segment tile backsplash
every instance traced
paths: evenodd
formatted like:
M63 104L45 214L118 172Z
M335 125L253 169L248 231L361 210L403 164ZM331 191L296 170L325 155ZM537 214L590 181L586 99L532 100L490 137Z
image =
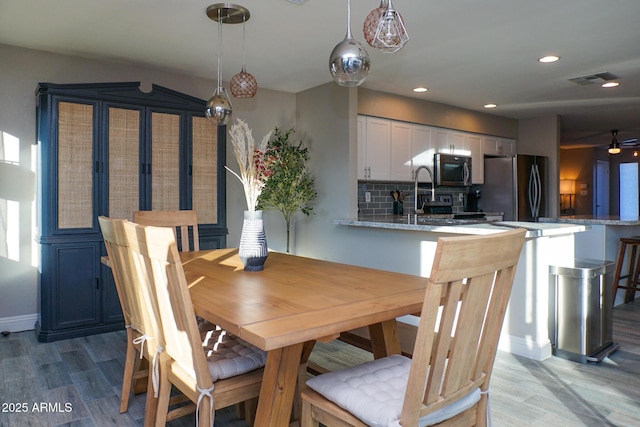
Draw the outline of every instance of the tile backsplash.
M364 216L393 214L393 199L391 192L397 190L406 194L411 193L404 200L404 213L407 214L411 212L414 207L414 187L413 183L401 182L380 182L358 181L358 216ZM452 187L438 186L436 189L436 194L441 193L451 194L453 197L453 213L464 212L464 196L467 190L465 187ZM426 184L420 183L420 194L428 194L431 189L431 184L427 183ZM370 192L370 202L366 202L366 193ZM462 200L459 199L462 194Z

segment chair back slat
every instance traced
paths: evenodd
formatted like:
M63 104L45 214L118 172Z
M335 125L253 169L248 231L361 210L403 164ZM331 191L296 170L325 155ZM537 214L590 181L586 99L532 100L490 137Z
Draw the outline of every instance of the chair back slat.
M138 224L172 228L177 241L179 242L179 249L184 252L193 250L194 251L200 250L197 214L195 210L171 210L169 211L135 211L133 214L134 222ZM191 240L194 246L189 245Z
M205 389L211 387L212 382L202 344L196 319L175 237L172 231L166 227L144 226L128 222L125 226L130 239L132 248L145 275L146 281L156 300L165 353L186 371L192 373L199 387Z
M412 359L408 383L401 418L401 425L417 425L418 418L441 408L466 395L476 388L487 389L497 349L497 345L519 257L524 241L525 230L518 229L488 236L445 237L439 239L431 273L426 291Z

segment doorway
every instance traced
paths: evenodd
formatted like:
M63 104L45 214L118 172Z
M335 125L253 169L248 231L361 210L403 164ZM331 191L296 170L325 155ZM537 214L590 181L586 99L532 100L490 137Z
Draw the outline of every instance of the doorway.
M609 215L609 165L608 161L596 160L596 173L594 195L594 212L596 217L607 216Z

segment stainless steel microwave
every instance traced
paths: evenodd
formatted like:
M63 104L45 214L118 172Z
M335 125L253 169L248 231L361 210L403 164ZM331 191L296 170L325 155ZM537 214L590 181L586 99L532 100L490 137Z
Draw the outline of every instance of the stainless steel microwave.
M471 175L472 161L471 157L439 153L434 156L435 173L437 185L452 186L471 186Z

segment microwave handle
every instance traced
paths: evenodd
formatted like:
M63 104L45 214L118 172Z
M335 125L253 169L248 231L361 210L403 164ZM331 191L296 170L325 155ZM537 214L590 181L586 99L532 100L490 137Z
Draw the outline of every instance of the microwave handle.
M469 184L470 182L470 175L468 163L465 161L463 165L463 182L465 186Z

